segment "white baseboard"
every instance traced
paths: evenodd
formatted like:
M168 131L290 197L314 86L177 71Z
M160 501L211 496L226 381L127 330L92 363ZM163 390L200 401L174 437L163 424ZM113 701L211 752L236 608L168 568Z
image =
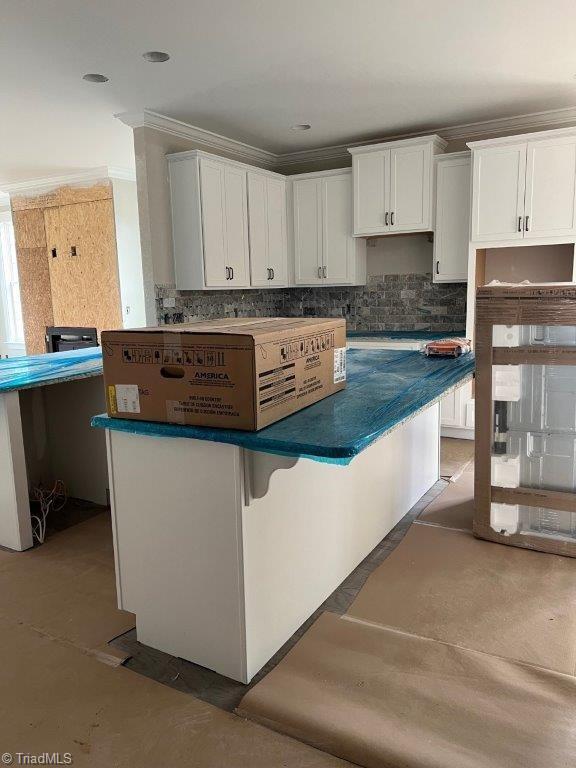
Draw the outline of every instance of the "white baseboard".
M441 437L446 437L463 439L474 440L474 429L463 428L457 427L453 427L441 426Z

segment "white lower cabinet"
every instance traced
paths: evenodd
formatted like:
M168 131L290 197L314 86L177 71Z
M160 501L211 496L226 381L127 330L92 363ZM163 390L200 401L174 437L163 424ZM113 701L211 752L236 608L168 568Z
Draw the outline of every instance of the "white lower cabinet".
M354 238L352 234L352 177L350 169L317 173L291 177L294 229L293 248L294 282L298 285L357 285L366 283L366 240Z

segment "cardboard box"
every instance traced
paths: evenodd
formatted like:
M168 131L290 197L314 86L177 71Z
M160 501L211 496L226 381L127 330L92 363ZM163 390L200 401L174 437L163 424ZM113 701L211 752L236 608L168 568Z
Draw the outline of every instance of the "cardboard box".
M102 337L104 376L108 413L110 417L237 429L258 430L344 388L346 384L346 328L344 319L292 318L247 318L217 320L144 329L104 331Z

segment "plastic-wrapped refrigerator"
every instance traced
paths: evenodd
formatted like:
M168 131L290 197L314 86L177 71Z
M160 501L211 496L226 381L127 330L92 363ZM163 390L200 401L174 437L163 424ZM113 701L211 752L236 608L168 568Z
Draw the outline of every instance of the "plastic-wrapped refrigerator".
M479 537L511 545L576 557L576 286L571 284L486 285L477 290L476 317L476 375L475 390L476 412L476 461L474 533Z

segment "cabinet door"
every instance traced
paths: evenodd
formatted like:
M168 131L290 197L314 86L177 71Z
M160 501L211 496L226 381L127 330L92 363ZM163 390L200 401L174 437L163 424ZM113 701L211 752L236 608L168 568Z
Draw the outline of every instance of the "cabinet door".
M565 236L573 236L576 230L575 212L576 166L576 138L571 136L539 141L528 142L527 150L526 188L524 238L530 238Z
M204 268L205 283L207 287L220 287L229 285L227 278L229 273L226 269L227 250L226 244L224 177L224 168L221 163L202 158L200 164L203 246Z
M313 284L322 282L321 272L322 266L322 194L321 179L303 179L294 181L293 186L294 210L294 238L295 280L296 284Z
M251 282L252 286L268 286L270 282L270 273L268 249L268 223L266 177L255 173L248 173L248 200L249 222L250 262Z
M354 234L359 235L379 234L389 230L389 214L390 164L390 149L353 155L353 184Z
M494 148L481 149L474 152L472 213L472 232L471 236L473 241L493 241L522 239L523 231L526 155L526 142Z
M287 284L287 243L286 220L286 184L284 180L270 177L266 179L267 203L268 258L268 264L271 270L270 287L280 287Z
M285 181L255 173L248 173L248 192L249 228L251 285L270 287L286 285L287 279L286 203L285 190Z
M431 160L431 147L427 145L417 145L390 149L390 231L398 232L419 231L431 229L431 191L430 182Z
M351 282L351 261L355 245L352 236L352 180L350 174L330 176L322 179L323 258L323 277L329 284L347 283Z
M450 159L437 162L436 179L436 223L434 239L434 282L463 281L467 280L469 240L470 182L471 157Z
M247 203L246 173L243 169L225 165L224 172L224 185L225 239L226 259L225 264L230 270L228 284L232 287L246 287L250 284Z

